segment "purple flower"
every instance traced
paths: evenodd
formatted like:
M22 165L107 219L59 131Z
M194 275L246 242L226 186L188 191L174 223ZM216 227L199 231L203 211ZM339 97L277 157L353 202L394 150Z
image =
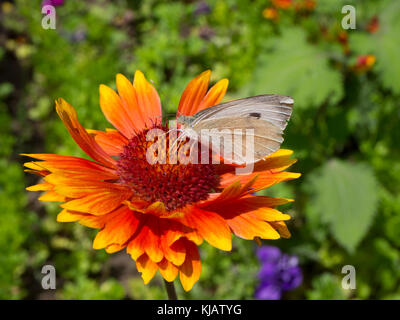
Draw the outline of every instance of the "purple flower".
M280 300L282 293L282 289L275 285L263 285L265 286L261 286L257 289L256 294L257 299L266 300Z
M257 249L257 255L259 259L262 263L267 262L278 262L281 256L282 255L280 250L278 247L270 246L263 246Z
M279 248L271 246L263 246L257 250L257 255L261 263L261 267L258 275L260 282L259 286L256 291L255 295L257 299L272 300L279 300L281 297L283 292L292 290L298 287L302 282L302 273L300 268L298 265L298 259L296 256L292 256L282 253Z
M197 2L196 7L194 11L194 14L197 16L209 14L211 11L211 9L207 2L203 1L199 1L201 2Z
M42 3L42 7L46 5L59 6L63 5L64 4L64 0L43 0Z

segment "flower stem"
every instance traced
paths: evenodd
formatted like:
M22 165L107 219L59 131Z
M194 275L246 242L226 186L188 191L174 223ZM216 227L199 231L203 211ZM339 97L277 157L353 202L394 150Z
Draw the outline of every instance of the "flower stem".
M175 288L174 283L175 282L169 282L164 279L164 281L169 300L178 300L178 299Z

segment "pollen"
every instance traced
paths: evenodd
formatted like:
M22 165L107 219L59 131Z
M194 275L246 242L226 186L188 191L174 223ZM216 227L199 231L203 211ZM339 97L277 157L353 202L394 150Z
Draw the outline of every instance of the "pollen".
M153 163L149 162L146 155L149 148L155 143L152 141L148 141L148 132L150 129L145 129L132 138L126 146L120 155L117 164L117 171L120 178L120 183L129 186L132 190L135 196L149 202L161 201L167 210L171 211L199 201L206 200L211 192L218 186L220 179L216 172L215 164L197 164L191 163L183 164L179 161L172 161L169 152L170 144L173 143L168 134L165 135L165 160ZM164 132L168 132L168 126L156 126L151 129L161 129Z

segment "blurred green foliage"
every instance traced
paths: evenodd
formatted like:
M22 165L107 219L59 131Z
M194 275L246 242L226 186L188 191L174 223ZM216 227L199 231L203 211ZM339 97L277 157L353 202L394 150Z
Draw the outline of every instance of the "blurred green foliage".
M293 236L288 240L265 241L299 257L304 274L304 284L295 291L286 294L284 298L331 299L400 299L400 154L399 143L400 47L400 2L387 0L341 1L319 0L312 9L295 6L306 1L293 0L293 7L287 10L277 9L278 19L266 19L262 10L273 7L269 0L141 1L116 0L67 1L57 9L57 30L44 30L41 25L40 0L18 0L13 2L2 1L0 24L0 171L0 248L0 299L35 298L84 299L164 299L165 295L161 277L157 277L145 287L135 270L134 263L125 253L110 255L92 249L93 231L76 224L56 224L57 205L39 204L34 195L26 193L25 187L36 182L34 177L22 174L20 153L42 152L84 156L69 136L54 112L54 100L61 96L76 107L81 123L88 128L103 129L108 126L98 106L98 84L103 83L115 88L115 75L120 72L131 78L137 68L142 70L158 89L166 114L175 112L182 90L191 78L208 68L213 69L212 82L224 77L231 79L226 100L255 94L274 93L291 95L295 101L294 113L287 130L283 147L293 149L299 161L291 170L304 174L300 179L273 187L265 194L294 198L296 203L281 207L294 218L288 223ZM185 293L178 285L178 293L182 298L209 299L251 299L254 295L259 265L255 256L256 243L235 238L233 251L227 254L207 245L201 245L203 267L201 279L190 293ZM41 269L44 264L54 264L57 271L57 291L41 290ZM341 267L347 264L354 265L357 272L357 289L348 291L341 289ZM357 12L357 30L341 29L341 7L346 4L355 5ZM373 54L377 63L365 66L361 58ZM378 28L371 28L375 18Z

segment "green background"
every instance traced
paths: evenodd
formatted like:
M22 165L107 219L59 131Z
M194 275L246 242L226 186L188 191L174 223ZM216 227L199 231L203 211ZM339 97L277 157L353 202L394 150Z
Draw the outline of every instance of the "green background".
M36 183L37 177L23 174L21 153L55 153L83 156L54 111L54 100L61 96L76 107L81 122L86 128L101 129L108 127L98 105L98 85L103 83L115 88L115 74L122 73L132 80L135 69L140 69L154 83L160 94L165 112L173 114L187 82L205 69L213 69L212 83L227 76L231 82L225 100L265 93L289 94L295 101L293 116L287 128L283 147L292 149L299 161L290 170L303 173L301 178L275 186L264 192L269 195L293 198L295 203L280 208L292 216L289 226L293 238L262 243L281 247L284 252L298 255L304 275L304 282L297 290L283 294L283 299L400 299L400 128L400 41L400 1L342 1L318 0L313 10L297 9L279 10L279 20L267 20L261 13L272 4L267 0L208 0L209 12L199 13L200 1L106 1L100 0L82 1L66 0L64 5L57 8L57 30L43 30L40 1L20 0L1 4L0 37L0 299L166 299L161 277L157 276L145 287L130 257L124 252L111 255L92 249L92 240L96 232L76 224L62 224L55 222L59 206L36 201L38 194L25 192L25 187ZM222 252L206 244L201 245L202 276L191 292L185 293L177 284L178 295L188 299L252 299L257 285L258 262L255 256L256 243L235 238L232 253ZM41 289L41 267L46 264L55 265L57 272L57 290ZM344 31L341 27L341 7L352 3L357 11L356 29ZM341 289L343 265L353 265L357 273L357 287L354 291ZM359 57L368 54L376 56L376 63L368 70L358 71L354 68ZM380 27L374 32L368 32L368 25L375 15ZM339 34L347 33L347 44L339 41Z

